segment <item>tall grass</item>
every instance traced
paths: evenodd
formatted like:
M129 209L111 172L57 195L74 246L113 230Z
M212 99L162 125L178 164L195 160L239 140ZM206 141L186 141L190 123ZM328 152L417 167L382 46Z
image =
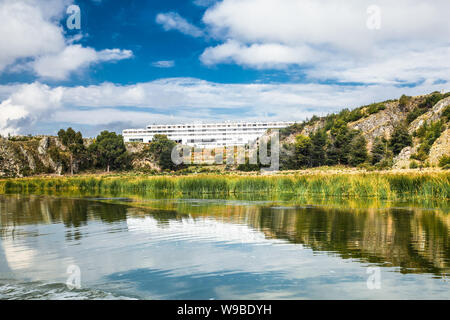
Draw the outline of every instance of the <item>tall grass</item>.
M382 199L415 198L450 200L450 174L446 172L441 173L407 174L381 173L340 174L332 174L316 173L304 175L238 176L209 175L152 177L138 176L75 177L41 178L6 179L0 181L0 193L38 192L47 190L64 191L76 190L96 193L109 192L115 192L167 194L216 194L225 195L247 193L278 194L287 193L300 196L311 195L319 196L356 197L360 198L371 197Z

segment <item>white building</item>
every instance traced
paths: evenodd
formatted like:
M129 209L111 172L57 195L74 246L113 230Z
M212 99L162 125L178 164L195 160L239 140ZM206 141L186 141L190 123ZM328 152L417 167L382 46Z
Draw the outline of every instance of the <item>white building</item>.
M151 141L154 135L165 135L170 139L178 143L195 147L204 148L213 148L227 146L237 146L246 144L255 141L260 137L269 129L280 129L295 124L295 122L278 122L238 122L206 123L178 124L170 125L150 125L145 129L129 129L123 130L123 135L125 142L143 142L147 143Z

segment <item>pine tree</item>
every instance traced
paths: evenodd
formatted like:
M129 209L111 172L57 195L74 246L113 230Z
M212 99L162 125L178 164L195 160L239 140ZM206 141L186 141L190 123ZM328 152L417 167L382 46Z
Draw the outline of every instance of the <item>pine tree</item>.
M412 144L412 139L408 132L407 127L403 124L401 124L394 128L394 129L393 133L389 142L390 147L394 154L394 155L398 155L405 147L413 145Z
M101 164L106 170L108 173L112 169L118 169L127 167L130 159L125 146L122 136L118 135L114 132L102 131L93 144L89 148L90 153L95 155L97 163Z
M350 164L354 166L356 166L365 162L368 158L367 147L367 143L365 138L361 134L357 136L356 136L352 142L350 150Z
M312 143L310 138L303 135L298 135L296 138L295 148L296 160L296 164L297 168L306 167L312 166L311 165L311 153Z
M173 149L176 145L176 143L168 138L166 135L155 135L152 141L149 146L148 151L152 157L158 161L159 166L163 169L173 170L177 169L177 165L173 162L171 154Z
M326 162L326 152L325 148L327 143L327 135L325 131L323 130L319 130L310 135L311 142L312 146L311 147L311 165L314 167L324 165Z
M74 161L80 161L84 158L85 154L85 149L81 132L76 132L70 127L66 130L62 129L58 131L58 136L62 144L68 148L70 153L70 171L73 176L74 170Z
M376 140L375 140L371 150L371 160L372 164L376 164L380 162L385 156L385 145L380 138L376 138Z

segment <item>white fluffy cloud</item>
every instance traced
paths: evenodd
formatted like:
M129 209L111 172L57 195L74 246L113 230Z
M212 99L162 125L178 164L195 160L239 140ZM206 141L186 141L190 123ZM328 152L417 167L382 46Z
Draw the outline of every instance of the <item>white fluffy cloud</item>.
M0 93L12 92L0 103L0 134L5 135L9 133L32 133L35 128L44 125L55 127L62 122L78 126L97 126L115 130L127 127L141 127L150 123L235 120L259 120L263 119L282 120L302 120L313 115L322 115L339 110L344 107L353 107L386 99L398 97L402 94L415 95L445 89L442 85L426 82L414 88L402 88L389 84L358 86L331 84L221 84L190 78L172 78L131 85L118 85L110 83L104 83L100 85L71 87L51 87L39 83L17 86L0 86Z
M116 61L128 58L132 56L132 52L128 50L112 49L97 51L91 48L86 48L79 45L70 45L60 52L54 55L49 55L39 58L32 63L33 68L41 77L62 80L67 78L73 71L80 71L84 68L95 63L107 61Z
M350 82L355 81L366 83L405 82L418 82L424 79L441 80L450 80L450 63L448 57L450 33L450 21L447 16L450 11L450 2L446 0L427 1L423 0L351 0L345 1L323 0L223 0L205 11L203 20L210 34L223 44L207 48L201 56L201 60L208 65L223 63L233 63L254 68L277 68L295 65L307 67L305 73L312 78L331 79ZM378 30L369 29L366 24L370 16L366 10L372 5L377 5L380 9L381 24Z
M203 31L194 25L190 23L185 19L175 12L170 12L166 13L161 13L156 16L156 23L161 24L166 31L173 30L177 30L185 34L195 37L200 37L203 35Z
M4 100L0 104L0 134L5 135L9 133L14 134L20 133L21 130L31 125L44 118L50 117L50 112L62 107L61 102L64 89L60 87L52 89L46 85L38 83L34 83L32 84L28 84L17 87L17 91L13 93L10 97Z
M283 68L290 64L302 64L311 63L318 60L320 54L306 46L288 46L275 43L245 45L234 40L230 40L225 43L211 48L207 48L201 56L201 61L207 65L212 65L221 62L234 62L241 65L249 66L260 69L265 68Z
M99 51L73 44L74 41L81 40L79 35L69 39L65 38L63 29L55 23L62 17L72 0L0 0L0 20L4 28L0 28L0 73L8 67L11 72L18 71L30 70L40 77L61 80L65 79L72 73L96 63L108 61L115 61L132 57L132 52L128 50L110 49ZM28 61L24 64L23 60Z
M44 16L44 12L36 8L31 1L0 0L0 19L2 26L0 29L0 71L10 64L14 63L17 59L44 55L49 54L54 54L64 49L65 45L63 34L61 29L49 21L50 18L59 14L56 10L50 11L50 15Z

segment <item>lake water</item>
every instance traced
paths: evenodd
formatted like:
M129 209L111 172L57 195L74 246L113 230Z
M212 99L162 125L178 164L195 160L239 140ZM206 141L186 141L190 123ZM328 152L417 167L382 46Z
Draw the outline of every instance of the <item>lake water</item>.
M153 199L149 196L131 197L120 195L112 198L86 195L0 195L0 299L408 299L450 299L450 214L448 204L368 203L337 202L337 204L291 199L178 199Z

